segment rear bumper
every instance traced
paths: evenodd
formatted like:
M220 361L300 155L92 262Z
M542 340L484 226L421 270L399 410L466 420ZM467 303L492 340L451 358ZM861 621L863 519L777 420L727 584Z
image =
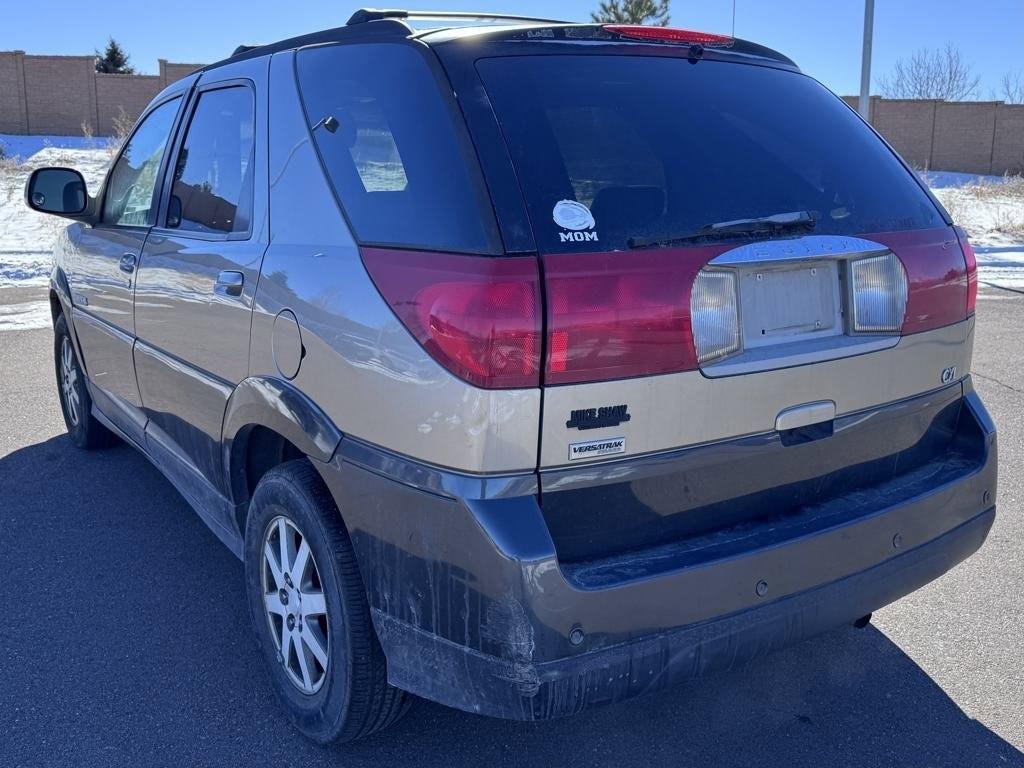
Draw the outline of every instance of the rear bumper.
M473 652L377 611L374 617L383 645L388 650L389 676L395 685L461 709L499 717L529 720L556 717L578 712L590 706L619 701L672 686L714 670L732 667L866 615L935 579L978 550L994 522L994 507L930 542L866 570L810 590L722 618L653 635L636 641L551 662L521 663Z
M673 685L715 669L730 667L878 609L941 575L981 547L995 517L996 446L994 425L966 379L957 431L948 451L891 482L812 505L793 524L731 528L729 542L695 550L690 540L586 562L561 563L538 501L536 476L472 479L413 464L345 439L337 457L320 469L339 502L357 552L379 638L387 656L390 682L415 694L471 712L527 720L555 717Z

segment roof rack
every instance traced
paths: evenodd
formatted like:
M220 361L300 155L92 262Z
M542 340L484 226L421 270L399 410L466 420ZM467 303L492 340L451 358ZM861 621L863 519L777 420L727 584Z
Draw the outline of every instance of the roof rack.
M414 11L399 9L382 9L364 8L356 11L347 22L348 26L384 19L409 20L423 20L485 22L546 23L563 24L572 23L562 20L488 12Z

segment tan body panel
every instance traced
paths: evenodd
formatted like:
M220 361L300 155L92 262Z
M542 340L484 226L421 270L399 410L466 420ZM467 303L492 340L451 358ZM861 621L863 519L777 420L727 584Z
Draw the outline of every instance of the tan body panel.
M777 416L788 408L821 401L834 401L837 417L924 393L951 383L942 379L944 369L955 367L957 380L969 372L972 353L974 318L936 330L904 337L893 347L867 354L771 371L710 379L699 371L623 380L546 388L541 443L541 467L566 466L570 443L625 437L625 451L611 458L615 459L711 442L775 430ZM616 426L582 430L565 427L572 410L627 404L631 419Z
M363 266L357 246L340 213L319 164L299 107L290 53L275 55L271 69L271 94L277 110L270 136L271 244L265 256L252 318L249 375L286 378L325 413L342 433L432 465L473 473L527 472L536 468L541 389L483 390L459 380L430 357L402 325L378 292ZM279 371L274 348L274 319L285 309L296 317L304 351L298 370Z

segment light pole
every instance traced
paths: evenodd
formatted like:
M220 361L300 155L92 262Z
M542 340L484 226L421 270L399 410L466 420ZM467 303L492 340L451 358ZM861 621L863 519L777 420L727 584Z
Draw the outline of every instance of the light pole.
M865 0L865 8L863 42L860 95L858 103L858 110L860 114L866 121L870 122L871 116L870 89L870 76L873 28L874 0Z

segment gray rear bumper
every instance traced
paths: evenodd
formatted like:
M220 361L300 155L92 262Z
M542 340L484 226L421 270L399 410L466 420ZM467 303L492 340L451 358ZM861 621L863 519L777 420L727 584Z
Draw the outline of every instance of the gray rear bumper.
M728 547L694 558L693 547L669 544L591 562L561 563L540 507L535 475L486 479L455 475L408 462L345 439L337 457L320 469L336 497L355 545L380 641L388 658L389 681L420 696L471 712L527 720L555 717L669 686L714 669L732 666L876 610L946 572L981 546L995 518L996 446L994 426L967 379L956 434L948 451L890 482L824 501L807 510L808 519L779 539L777 524L741 526Z

